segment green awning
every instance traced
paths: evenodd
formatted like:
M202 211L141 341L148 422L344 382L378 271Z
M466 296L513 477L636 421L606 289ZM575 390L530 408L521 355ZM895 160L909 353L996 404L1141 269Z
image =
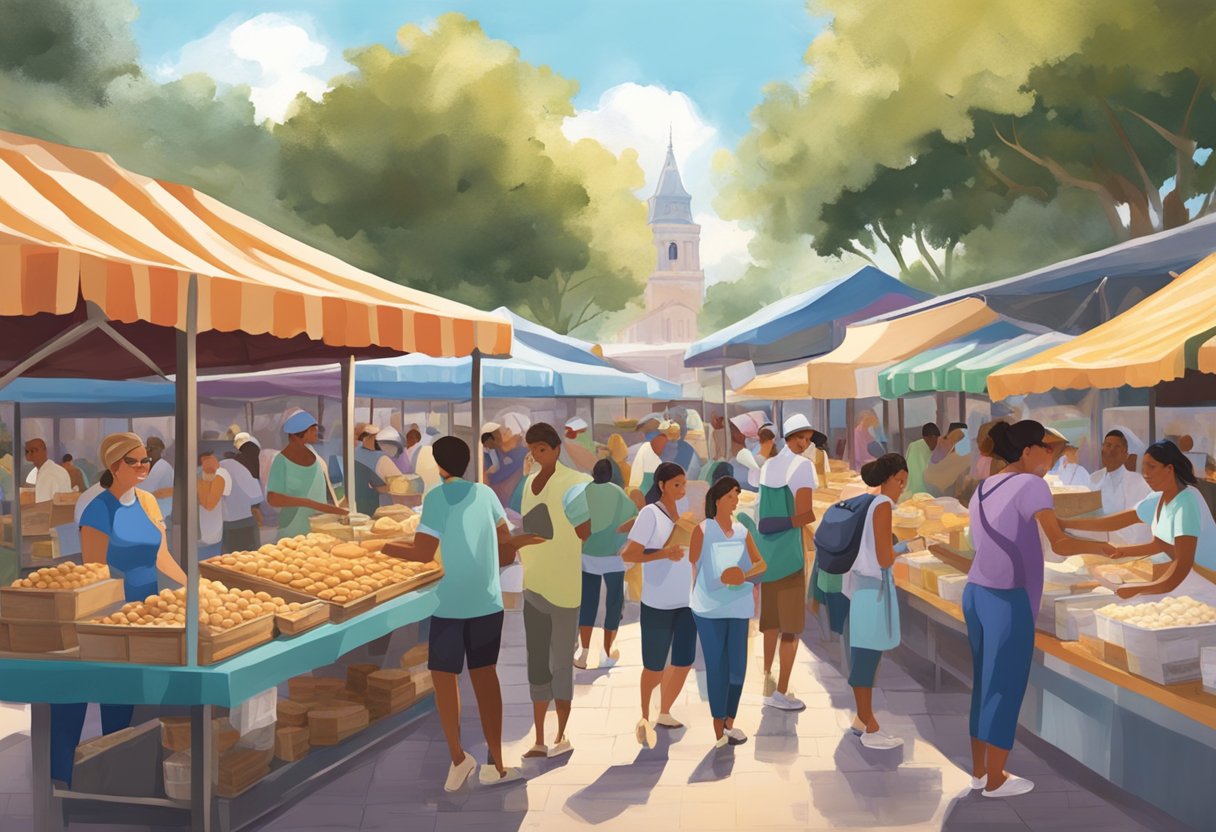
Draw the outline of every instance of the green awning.
M1033 336L1025 336L996 346L980 354L958 363L945 372L943 390L985 395L987 391L987 381L990 374L1019 361L1071 340L1074 336L1054 332Z

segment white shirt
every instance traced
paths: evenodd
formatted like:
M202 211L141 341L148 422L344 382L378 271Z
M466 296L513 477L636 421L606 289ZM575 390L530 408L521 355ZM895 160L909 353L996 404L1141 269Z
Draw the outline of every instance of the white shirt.
M1050 472L1058 477L1062 485L1069 486L1083 486L1087 488L1091 488L1091 474L1079 464L1067 462L1063 460Z
M223 526L223 503L225 498L233 492L233 481L231 475L221 467L215 474L224 482L221 499L213 509L208 510L200 504L199 509L199 519L200 543L204 545L213 545L218 543L222 540Z
M853 590L852 577L856 575L872 578L881 578L881 567L878 561L876 546L876 539L874 525L874 517L877 507L883 504L892 505L892 500L884 495L879 495L871 503L867 511L857 557L850 571L845 575L842 590L845 595L851 598Z
M686 553L678 562L667 559L643 563L642 603L652 608L668 610L689 607L693 573L692 565ZM645 551L664 548L674 529L674 522L658 504L649 504L641 510L629 534L628 539L641 545Z
M222 517L223 522L236 522L252 517L252 508L263 501L263 493L261 483L255 479L246 467L235 459L225 459L220 462L220 471L226 474L231 483L231 487L225 489L225 494L221 501Z
M152 465L148 475L140 486L143 491L155 492L165 488L172 488L174 484L174 471L171 465L162 457ZM173 504L173 496L156 499L163 517L169 518L172 512Z
M1090 487L1101 491L1102 515L1112 515L1135 509L1140 502L1152 492L1144 479L1139 473L1121 467L1110 473L1103 467L1090 477ZM1152 533L1148 526L1139 523L1130 527L1109 533L1108 538L1110 543L1117 546L1141 545L1151 541ZM1100 539L1107 539L1102 533L1096 533Z
M630 488L640 488L645 474L653 474L661 463L661 459L648 441L639 446L633 459L629 484Z
M86 489L76 503L74 510L74 522L79 527L84 512L89 504L104 490L99 482L93 484Z
M50 501L55 494L73 491L70 474L61 466L49 458L40 468L36 468L27 479L27 483L35 485L35 502Z
M818 479L813 463L805 457L796 454L786 445L777 455L764 463L760 476L760 485L772 488L788 487L794 495L802 489L814 489L819 486Z

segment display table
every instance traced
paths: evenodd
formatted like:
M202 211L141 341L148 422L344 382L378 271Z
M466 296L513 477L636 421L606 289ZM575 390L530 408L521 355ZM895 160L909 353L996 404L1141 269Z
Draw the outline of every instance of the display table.
M316 750L299 762L283 765L251 790L233 799L214 798L212 791L210 725L213 706L230 707L298 675L333 663L345 654L408 625L426 620L436 608L433 585L393 599L348 622L327 624L294 637L276 640L217 664L205 667L158 666L56 659L0 658L0 700L32 703L32 780L35 829L61 830L65 806L71 814L74 802L86 809L87 820L114 823L180 824L203 830L235 830L285 802L312 777L335 768L342 761L391 735L429 709L434 700L428 697L402 713L380 721L337 746ZM50 704L78 702L82 699L97 703L189 706L192 720L193 771L205 774L193 779L193 800L188 804L168 799L87 794L53 788L50 779Z
M1055 746L1116 785L1199 829L1212 827L1211 771L1216 770L1216 696L1202 692L1200 682L1163 686L1107 664L1077 642L1066 642L1044 632L1036 632L1036 652L1019 726ZM897 581L904 647L934 663L937 675L943 672L971 685L971 657L961 607L901 580Z

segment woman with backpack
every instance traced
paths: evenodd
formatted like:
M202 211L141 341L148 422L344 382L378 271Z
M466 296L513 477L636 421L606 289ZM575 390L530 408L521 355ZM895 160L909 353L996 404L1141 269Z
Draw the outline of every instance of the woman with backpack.
M695 575L691 599L691 606L706 666L706 684L716 740L715 748L746 742L746 734L734 725L746 673L748 625L755 612L755 602L750 581L762 573L766 566L748 530L734 518L741 491L739 483L728 476L715 481L705 498L705 519L693 532L688 553Z
M574 661L575 668L587 669L592 636L599 607L602 583L606 589L603 629L603 657L599 665L602 670L615 666L621 655L613 646L623 612L625 566L619 553L638 510L621 487L612 482L613 468L610 459L599 459L592 468L593 482L587 485L583 492L590 514L591 534L582 544L582 593L579 620L581 649Z
M999 422L989 432L995 456L1008 463L1001 473L989 477L978 485L970 504L970 525L975 554L961 601L973 659L973 685L969 723L973 761L971 789L982 789L985 797L1002 798L1025 794L1033 789L1033 782L1007 773L1004 768L1014 741L1020 707L1026 690L1034 649L1035 617L1040 607L1044 580L1044 557L1040 528L1057 555L1099 554L1109 557L1117 551L1109 543L1075 538L1065 533L1055 513L1052 493L1043 479L1054 460L1043 424L1025 419L1014 424Z
M646 503L636 518L620 557L627 563L642 563L643 575L640 619L643 667L640 685L642 717L636 727L636 737L641 744L652 748L658 743L654 725L672 729L684 727L669 713L695 660L697 632L690 605L692 568L683 546L672 541L679 515L676 503L685 496L687 482L684 470L676 463L664 462L656 468L646 496ZM653 724L650 720L650 703L655 689L660 687L660 714Z
M906 461L900 454L887 453L861 467L861 476L867 486L879 489L877 496L870 494L857 500L869 499L855 561L843 580L843 594L850 599L847 635L850 654L850 672L848 682L854 694L858 714L851 727L863 746L872 749L894 749L903 745L903 740L882 732L873 710L872 699L876 671L883 652L897 647L900 642L900 623L892 569L896 555L892 531L893 507L906 487L909 473Z

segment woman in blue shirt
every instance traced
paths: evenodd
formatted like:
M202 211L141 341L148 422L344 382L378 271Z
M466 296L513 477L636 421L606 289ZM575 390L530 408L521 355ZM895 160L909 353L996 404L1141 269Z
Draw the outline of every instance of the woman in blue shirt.
M85 563L107 563L114 575L123 577L125 601L141 601L158 592L158 573L184 586L187 577L168 551L163 519L154 495L135 487L147 478L152 462L142 440L133 433L118 433L106 437L101 443L99 455L104 467L100 482L104 490L87 506L81 518L82 557ZM70 785L75 749L80 740L87 707L84 703L52 705L51 750L52 778ZM130 726L133 705L101 705L102 733L109 734Z

